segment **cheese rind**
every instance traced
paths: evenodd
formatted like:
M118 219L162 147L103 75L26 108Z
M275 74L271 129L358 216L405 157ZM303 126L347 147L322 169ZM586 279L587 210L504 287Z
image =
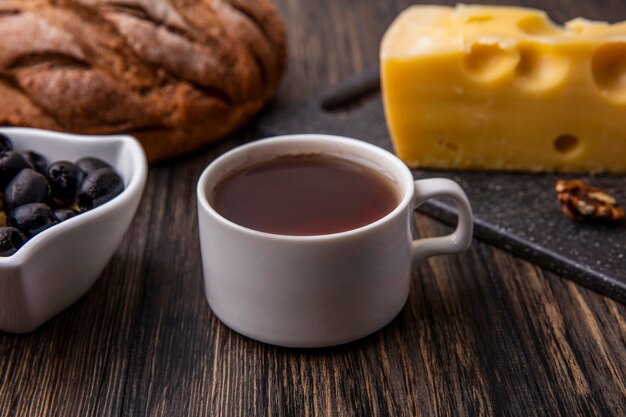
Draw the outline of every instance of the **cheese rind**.
M383 99L387 121L396 153L410 166L439 168L626 172L626 22L612 25L576 19L561 27L552 23L542 11L516 7L480 6L413 6L402 13L389 28L383 39L381 49L381 68Z

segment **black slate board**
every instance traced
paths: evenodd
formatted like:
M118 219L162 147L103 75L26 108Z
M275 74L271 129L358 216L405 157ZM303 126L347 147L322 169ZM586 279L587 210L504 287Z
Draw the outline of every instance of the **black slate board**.
M591 185L599 187L613 194L619 202L626 203L626 175L572 176L568 175L462 171L413 170L415 178L446 177L459 182L468 194L475 214L475 236L558 273L596 291L626 304L626 221L615 225L575 223L563 215L556 201L554 186L557 178L580 178ZM265 136L301 133L326 133L358 138L389 150L392 148L385 122L381 98L378 71L372 71L353 79L303 103L285 107L271 106L257 121L256 131ZM423 205L419 210L449 223L455 223L456 210L450 201L435 199Z

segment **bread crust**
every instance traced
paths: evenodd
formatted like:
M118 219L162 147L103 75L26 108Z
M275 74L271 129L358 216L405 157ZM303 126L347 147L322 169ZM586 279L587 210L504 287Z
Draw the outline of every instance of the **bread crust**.
M277 12L268 0L0 0L0 125L26 126L85 134L132 134L142 142L149 160L154 161L183 154L222 137L240 126L256 113L276 90L286 65L286 43L283 25Z

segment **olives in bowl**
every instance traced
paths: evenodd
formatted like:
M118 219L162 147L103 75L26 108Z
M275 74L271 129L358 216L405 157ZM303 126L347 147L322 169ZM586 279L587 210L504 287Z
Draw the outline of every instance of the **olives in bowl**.
M0 256L11 256L29 239L42 231L74 216L104 204L120 194L124 189L123 180L110 164L98 158L91 156L82 157L77 163L65 160L61 160L48 163L48 159L41 153L33 150L21 152L15 151L13 141L8 135L0 133L0 192L7 225L0 224ZM27 238L21 241L15 237L14 229ZM1 236L12 237L3 240Z
M94 284L115 252L129 227L140 201L147 175L147 162L141 145L131 136L92 136L76 135L25 128L0 128L0 133L11 142L0 139L0 167L0 181L5 181L0 200L8 212L0 211L0 238L0 331L22 333L31 331L76 301ZM106 179L84 183L94 171L105 168L111 169L115 175L97 175ZM52 174L49 169L57 162L65 162L55 165ZM7 187L15 180L8 193Z

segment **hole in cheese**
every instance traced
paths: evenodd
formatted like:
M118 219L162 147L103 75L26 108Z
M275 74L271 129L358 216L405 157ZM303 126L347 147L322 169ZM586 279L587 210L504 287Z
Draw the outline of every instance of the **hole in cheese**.
M473 15L475 16L470 16L466 21L466 23L484 23L493 20L493 16L489 15Z
M519 20L517 25L520 30L526 34L536 36L550 36L555 34L560 31L559 28L555 27L545 16L541 15L532 15L523 18Z
M560 84L565 80L568 73L569 65L568 61L552 48L544 44L528 44L519 46L520 59L515 71L518 83L523 88L529 91L543 91L555 87Z
M444 138L438 138L436 142L438 147L449 151L456 152L459 150L459 146L454 142Z
M507 74L512 72L519 60L519 55L515 49L504 49L499 43L492 43L476 42L472 44L471 48L464 58L464 67L469 76L477 80L483 82L489 82L497 80Z
M591 64L593 78L596 84L607 97L621 103L626 102L626 42L609 42L597 48L592 57Z
M576 136L569 134L564 134L559 136L554 140L553 145L556 151L561 154L571 154L574 150L578 148L580 144L579 140Z

